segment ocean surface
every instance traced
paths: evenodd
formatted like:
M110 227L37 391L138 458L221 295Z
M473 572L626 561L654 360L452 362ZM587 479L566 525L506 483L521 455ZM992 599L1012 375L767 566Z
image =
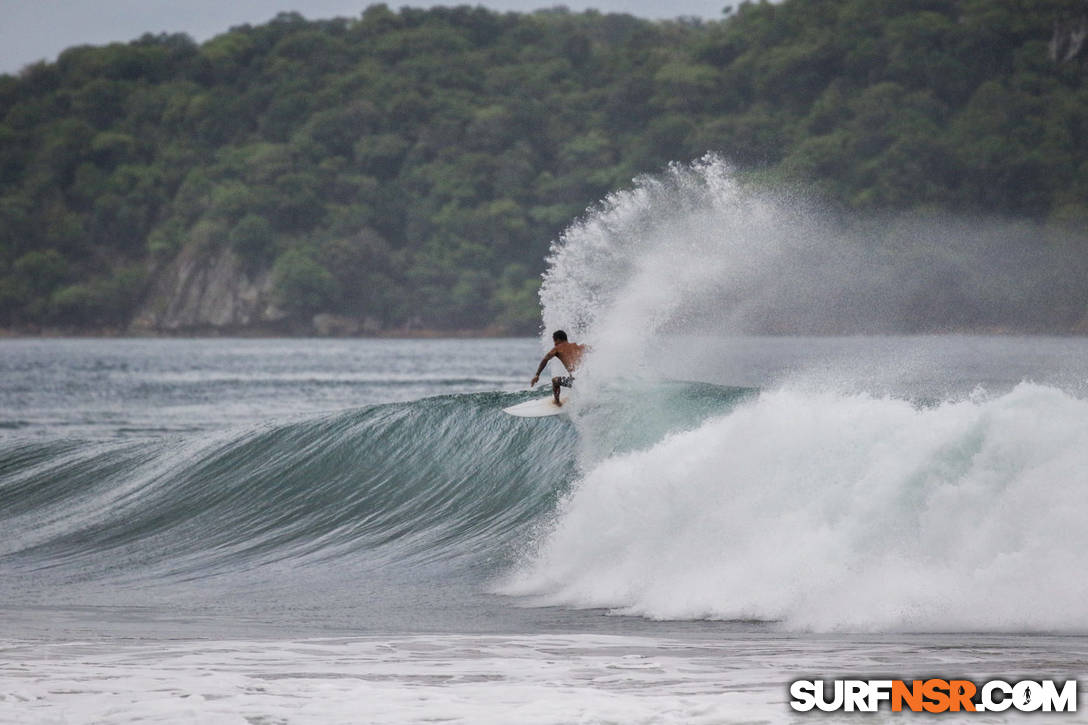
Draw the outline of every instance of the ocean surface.
M646 356L619 355L605 334L589 356L568 414L539 420L507 417L502 408L545 393L526 389L544 347L540 340L0 339L0 723L727 723L835 721L789 710L788 682L800 678L952 676L981 679L1088 678L1088 339L971 336L818 338L675 335L643 339ZM857 720L889 722L919 718L886 712ZM982 723L1016 719L1005 713L964 719ZM1054 721L1087 722L1080 712Z

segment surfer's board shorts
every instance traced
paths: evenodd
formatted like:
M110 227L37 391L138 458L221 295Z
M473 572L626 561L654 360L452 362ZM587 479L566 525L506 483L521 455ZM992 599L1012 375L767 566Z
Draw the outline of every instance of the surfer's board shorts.
M574 376L564 376L558 378L558 384L562 387L573 388Z

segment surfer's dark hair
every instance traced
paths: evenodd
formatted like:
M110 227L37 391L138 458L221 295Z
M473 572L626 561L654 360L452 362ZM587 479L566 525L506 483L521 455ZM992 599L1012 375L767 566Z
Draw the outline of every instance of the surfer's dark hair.
M568 340L567 335L564 330L556 330L552 336L554 342L565 342Z

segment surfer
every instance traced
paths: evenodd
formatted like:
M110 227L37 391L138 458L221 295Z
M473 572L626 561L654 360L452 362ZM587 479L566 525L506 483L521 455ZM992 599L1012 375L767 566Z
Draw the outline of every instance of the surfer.
M555 345L543 358L530 384L530 388L537 384L540 374L552 358L558 358L571 375L565 376L557 376L552 378L552 387L556 405L561 407L560 394L560 387L572 388L574 379L573 375L587 347L586 345L569 342L564 330L556 330L553 334L553 341Z

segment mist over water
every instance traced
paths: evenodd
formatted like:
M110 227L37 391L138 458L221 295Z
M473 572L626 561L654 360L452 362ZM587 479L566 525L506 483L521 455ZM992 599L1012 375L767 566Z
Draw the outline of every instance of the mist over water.
M883 332L924 329L944 320L1024 322L1061 296L1060 284L1033 289L1041 279L1062 280L1057 254L1026 247L1025 227L946 220L844 223L802 199L745 187L719 159L707 158L615 194L569 229L554 247L541 294L546 331L563 327L591 345L574 414L582 446L582 472L529 553L499 587L542 604L594 607L656 619L764 620L795 631L1086 631L1088 586L1081 576L1088 536L1080 520L1088 507L1088 404L1082 396L1087 367L1063 368L1053 360L1010 359L998 381L971 362L935 358L941 344L860 337L852 355L787 367L733 409L632 451L617 452L605 431L631 417L599 402L614 385L678 377L734 386L731 346L752 332ZM659 402L636 393L627 404L649 422L656 418ZM974 359L984 359L987 341L980 338Z
M1084 270L1071 250L1072 242L1057 231L1026 222L951 217L947 215L849 216L822 208L804 194L786 189L773 190L742 181L722 159L709 155L689 166L673 165L663 175L639 177L631 190L616 192L570 227L553 246L541 293L545 329L563 328L593 339L604 353L629 359L654 333L730 335L771 334L892 334L1003 329L1066 331L1083 318L1088 301L1080 289Z

